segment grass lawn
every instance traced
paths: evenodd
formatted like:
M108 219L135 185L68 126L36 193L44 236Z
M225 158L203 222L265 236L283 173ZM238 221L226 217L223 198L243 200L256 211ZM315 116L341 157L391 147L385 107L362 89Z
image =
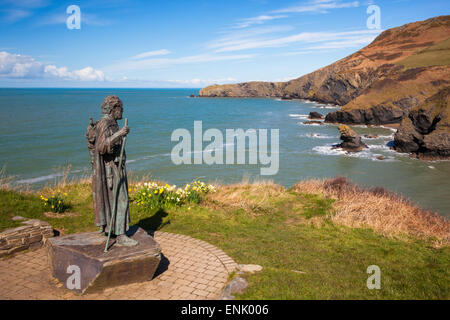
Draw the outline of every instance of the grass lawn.
M315 194L306 194L269 185L257 190L251 185L220 186L215 194L209 195L200 203L156 210L148 212L135 205L131 205L131 222L147 229L158 230L183 234L204 240L222 249L238 263L262 265L264 269L260 273L244 276L250 285L239 299L450 299L450 250L448 246L436 248L429 242L408 237L395 238L382 236L369 229L353 228L337 225L331 221L334 200ZM45 220L64 234L94 230L91 191L88 182L61 187L62 192L67 192L71 208L67 210L78 215L61 218L49 218L43 215L44 209L38 194L23 194L13 191L0 191L0 228L5 229L19 224L11 221L11 217L18 215ZM381 269L381 290L368 290L366 284L369 275L365 272L370 265L378 265Z

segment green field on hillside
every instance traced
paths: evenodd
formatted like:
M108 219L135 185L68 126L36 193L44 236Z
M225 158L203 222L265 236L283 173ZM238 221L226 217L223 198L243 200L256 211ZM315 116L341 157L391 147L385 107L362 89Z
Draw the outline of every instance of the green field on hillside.
M413 68L434 66L445 65L450 65L450 38L445 40L425 49L421 51L396 63L402 65L409 69Z

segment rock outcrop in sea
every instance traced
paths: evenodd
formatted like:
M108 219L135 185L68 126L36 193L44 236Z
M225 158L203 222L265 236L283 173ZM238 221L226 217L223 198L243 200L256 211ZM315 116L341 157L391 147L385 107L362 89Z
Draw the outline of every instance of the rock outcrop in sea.
M360 136L353 130L347 125L342 125L338 127L338 128L341 134L340 138L343 142L337 146L337 147L341 148L346 151L353 152L357 152L368 147L362 141Z
M311 119L323 119L324 117L323 115L317 112L310 112L308 118Z

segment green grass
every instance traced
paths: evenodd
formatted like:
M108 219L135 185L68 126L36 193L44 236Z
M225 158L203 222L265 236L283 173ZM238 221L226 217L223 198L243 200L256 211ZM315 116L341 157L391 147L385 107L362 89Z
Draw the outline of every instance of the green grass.
M409 69L423 67L435 66L446 65L450 65L450 38L447 39L436 44L400 61L396 63L402 65Z
M67 212L77 214L74 216L61 215L62 218L54 218L46 217L43 213L49 210L44 207L43 203L38 194L30 193L24 193L8 190L0 190L0 231L12 227L21 226L20 222L11 221L11 217L20 216L30 219L38 219L49 222L54 228L67 234L78 232L95 230L92 205L92 194L90 190L90 184L85 183L81 183L68 186L60 190L68 193L67 201L70 207Z
M320 195L308 194L301 194L304 203L303 206L303 214L307 219L311 218L315 216L324 216L328 214L332 211L332 205L334 201L333 199L327 199Z
M439 249L433 248L429 243L412 239L398 240L381 236L368 229L354 229L335 225L326 218L317 226L309 221L310 217L326 217L331 211L332 200L317 196L286 191L282 196L267 197L266 202L272 204L253 215L246 210L230 206L210 207L211 203L155 210L149 213L132 204L131 209L132 224L137 224L147 229L158 230L183 234L204 240L222 249L238 263L263 265L263 271L252 275L244 275L250 285L243 294L236 296L239 299L450 299L449 277L450 249L446 247ZM22 195L15 192L0 191L0 218L1 228L15 226L10 220L11 216L17 215L49 221L56 229L61 228L67 233L95 230L91 205L92 198L88 183L66 187L72 207L70 211L81 214L70 218L50 219L42 216L39 195ZM381 269L381 290L369 290L366 286L368 275L366 271L369 265L378 265ZM242 198L253 200L252 192L243 192Z

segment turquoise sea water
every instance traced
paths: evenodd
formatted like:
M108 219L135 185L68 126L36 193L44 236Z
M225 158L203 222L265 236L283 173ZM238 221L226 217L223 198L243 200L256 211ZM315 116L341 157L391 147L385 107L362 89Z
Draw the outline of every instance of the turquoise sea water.
M127 169L137 176L147 175L178 185L200 178L205 181L238 182L247 176L251 179L259 177L261 165L174 165L169 154L177 142L171 142L171 133L178 128L185 128L193 134L194 121L199 120L203 121L203 130L216 127L225 135L225 129L280 129L279 173L275 175L262 177L289 187L302 179L324 177L345 176L364 186L383 186L413 200L425 208L432 209L443 215L450 215L450 162L427 162L411 159L407 155L399 154L389 149L389 144L393 139L394 130L386 128L353 127L360 134L378 134L379 139L364 139L369 149L360 153L350 155L330 147L340 141L336 125L303 125L309 112L316 111L325 114L337 108L299 100L283 101L276 99L240 99L188 98L190 94L199 92L192 89L0 89L0 166L6 167L6 173L15 176L16 183L26 183L36 187L53 181L55 174L61 174L61 167L71 164L72 175L88 175L90 168L85 132L90 116L97 120L100 116L100 106L104 97L110 94L117 94L124 103L124 117L128 118L131 130L127 140ZM379 155L386 156L385 160L376 160Z

